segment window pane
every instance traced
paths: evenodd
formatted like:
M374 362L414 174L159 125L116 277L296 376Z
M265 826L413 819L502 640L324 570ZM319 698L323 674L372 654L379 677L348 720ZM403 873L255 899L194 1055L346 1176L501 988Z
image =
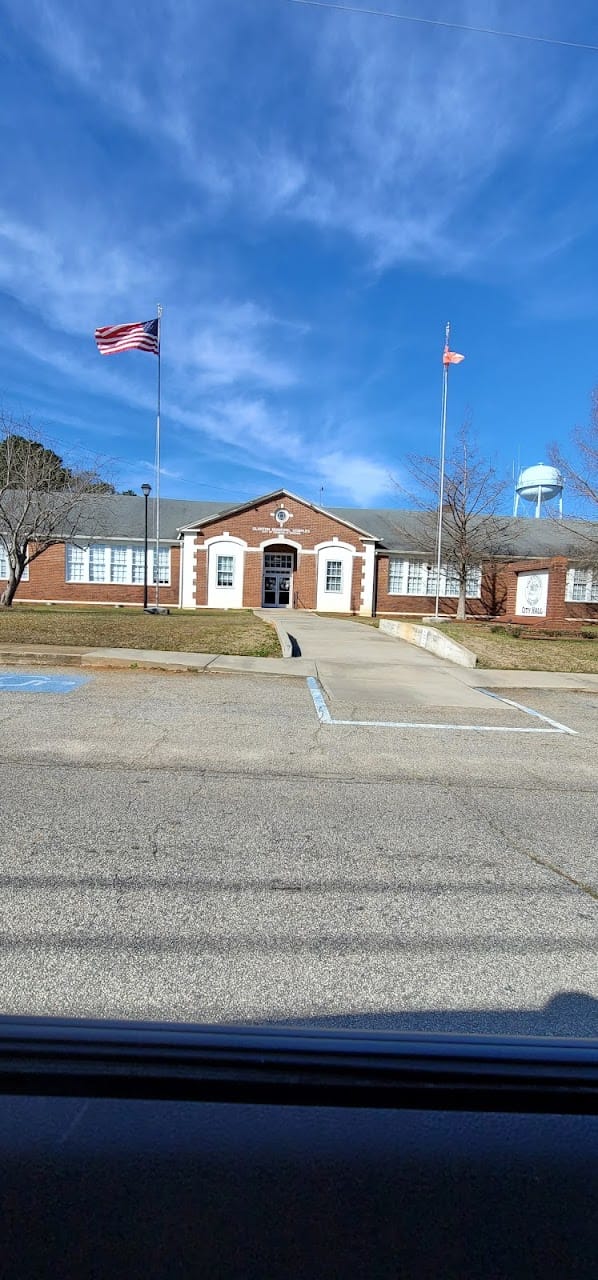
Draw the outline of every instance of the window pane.
M481 569L477 567L469 570L467 575L466 584L466 595L471 598L479 598L481 591Z
M588 580L589 570L584 568L575 568L573 578L573 583L572 600L578 602L585 602L587 597Z
M437 565L428 567L426 577L425 589L424 593L428 595L435 595L438 575L437 572ZM442 580L441 582L441 589L442 587Z
M66 580L70 582L82 582L86 580L86 554L83 548L69 543L66 548Z
M422 561L410 561L408 567L407 594L424 594L424 567Z
M328 560L326 563L326 592L342 592L342 562L337 560Z
M291 573L293 568L293 557L292 553L266 552L264 556L264 567L265 571L269 571L278 569Z
M441 578L441 588L442 594L451 597L458 597L460 588L458 572L455 565L449 565L444 567L444 590Z
M144 555L144 547L132 547L132 571L131 580L134 585L144 584L144 570L145 566ZM148 552L148 562L149 560L149 550Z
M389 561L388 584L388 590L390 594L401 594L403 572L403 563L401 559L392 557Z
M170 548L166 547L159 547L159 585L170 585ZM152 558L152 579L155 584L156 580L155 559L155 549Z
M232 587L234 575L234 557L231 555L219 555L217 558L217 587Z
M106 582L106 572L107 548L102 545L92 545L89 549L89 582Z
M8 558L5 545L1 540L0 543L0 579L8 579Z
M129 579L127 559L127 547L112 547L110 554L111 564L110 577L111 583L126 583Z

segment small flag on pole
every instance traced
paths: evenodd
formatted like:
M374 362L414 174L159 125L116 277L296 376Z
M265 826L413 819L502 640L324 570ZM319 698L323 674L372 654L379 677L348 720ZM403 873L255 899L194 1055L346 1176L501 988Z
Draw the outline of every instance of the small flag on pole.
M94 337L101 355L108 355L131 349L137 349L150 352L159 355L159 319L155 318L150 321L97 328Z
M456 352L450 351L446 345L445 347L443 357L443 363L446 367L451 364L458 364L464 360L464 355Z

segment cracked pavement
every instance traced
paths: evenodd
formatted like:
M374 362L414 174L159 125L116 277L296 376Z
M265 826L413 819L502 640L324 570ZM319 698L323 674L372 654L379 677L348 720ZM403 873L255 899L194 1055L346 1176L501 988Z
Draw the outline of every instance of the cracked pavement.
M67 695L0 693L1 920L3 1012L230 1022L264 1021L408 1029L598 1035L596 821L596 758L598 707L590 694L533 690L523 701L578 730L578 737L450 734L320 725L303 682L234 675L176 675L110 671ZM484 708L485 718L519 715L492 703ZM405 712L418 718L413 696Z

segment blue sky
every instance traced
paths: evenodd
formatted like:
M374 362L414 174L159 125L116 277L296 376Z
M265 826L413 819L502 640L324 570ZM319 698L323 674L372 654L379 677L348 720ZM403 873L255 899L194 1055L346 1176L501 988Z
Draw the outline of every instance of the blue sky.
M150 318L163 303L163 492L175 497L240 499L284 485L316 501L322 484L325 504L395 505L407 452L436 452L444 321L452 321L453 346L468 358L451 373L450 430L470 411L482 447L506 468L542 460L547 444L587 417L590 390L598 380L598 54L305 7L278 0L153 0L123 2L0 0L2 183L0 191L0 402L8 412L30 415L64 451L77 447L105 456L119 488L152 478L156 358L138 351L102 359L92 339L95 326ZM412 14L598 43L596 0L527 0L403 0Z

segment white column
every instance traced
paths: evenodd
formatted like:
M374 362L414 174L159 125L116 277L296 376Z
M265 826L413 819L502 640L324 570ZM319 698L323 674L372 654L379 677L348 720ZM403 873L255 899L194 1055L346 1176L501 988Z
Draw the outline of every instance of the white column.
M194 531L183 533L181 544L182 569L181 576L182 587L181 594L181 607L186 608L195 608L197 604L195 590L196 563L195 558L196 549L195 544L196 535Z
M364 547L364 557L363 564L360 609L360 615L371 617L373 613L376 560L374 542L365 542Z

